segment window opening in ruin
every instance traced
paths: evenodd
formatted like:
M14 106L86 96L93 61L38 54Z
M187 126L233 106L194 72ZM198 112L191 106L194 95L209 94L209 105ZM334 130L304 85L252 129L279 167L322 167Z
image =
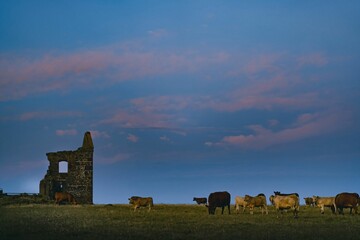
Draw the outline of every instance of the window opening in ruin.
M59 162L59 173L68 173L68 162L64 161L60 161L62 162Z

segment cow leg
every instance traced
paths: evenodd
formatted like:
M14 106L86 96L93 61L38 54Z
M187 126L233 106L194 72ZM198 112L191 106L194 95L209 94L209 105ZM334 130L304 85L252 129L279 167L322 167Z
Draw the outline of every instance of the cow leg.
M230 203L228 206L228 212L230 216Z
M321 214L324 214L324 205L322 205L321 208Z
M236 213L238 214L240 210L240 206L237 204L235 204Z
M222 206L222 215L224 211L224 206Z
M266 205L264 206L265 208L266 215L268 215L268 210Z

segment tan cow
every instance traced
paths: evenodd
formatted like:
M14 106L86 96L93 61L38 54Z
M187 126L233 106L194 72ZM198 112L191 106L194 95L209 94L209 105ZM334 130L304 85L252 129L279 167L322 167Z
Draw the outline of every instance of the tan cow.
M73 195L67 192L56 192L55 195L55 204L59 204L59 206L61 202L65 202L67 201L69 203L76 204L76 201Z
M142 207L146 207L150 208L147 210L150 211L153 206L153 201L152 197L142 197L134 196L128 199L130 204L132 204L132 206L134 209L135 212L138 208Z
M299 201L299 197L295 195L284 196L276 195L271 195L269 199L270 199L271 202L275 207L277 211L277 217L279 217L279 212L283 210L290 209L292 209L294 214L294 218L297 218L300 206Z
M313 196L313 201L315 205L321 209L321 214L324 214L324 211L325 207L330 207L332 211L332 213L335 213L336 206L335 205L335 197L325 197Z
M235 208L237 213L241 212L240 211L240 205L243 209L243 212L245 212L245 209L247 205L247 203L244 199L244 197L236 196L235 199Z
M306 197L304 198L306 206L314 207L315 205L314 201L312 197Z
M267 204L265 195L263 194L258 194L258 195L254 197L247 195L246 194L244 200L246 203L250 210L250 214L253 214L254 207L260 207L263 215L265 209L266 214L268 214Z

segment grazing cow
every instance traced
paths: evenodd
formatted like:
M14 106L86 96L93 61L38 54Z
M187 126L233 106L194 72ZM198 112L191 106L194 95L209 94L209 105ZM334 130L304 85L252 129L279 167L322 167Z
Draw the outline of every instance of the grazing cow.
M353 207L356 215L357 213L359 202L359 194L355 193L349 193L345 192L343 193L337 194L335 198L335 205L338 210L339 214L344 214L343 209L346 208L350 208L350 214L352 214Z
M152 197L145 197L132 196L132 197L127 200L129 200L129 204L132 204L132 206L134 209L135 212L138 208L142 207L146 207L150 208L147 210L150 211L153 206L153 201Z
M282 210L291 209L293 210L294 214L294 218L296 218L298 217L299 207L299 197L295 195L284 196L278 195L271 195L269 199L270 199L270 201L275 207L277 211L277 217L279 217L279 212L280 210L282 214Z
M244 213L245 211L245 209L247 205L247 203L244 199L244 197L236 196L235 199L235 208L237 213L241 212L240 211L240 206L242 206L243 210Z
M229 193L225 191L226 192L214 192L209 195L208 200L208 206L207 204L209 214L210 214L214 215L215 213L216 207L221 207L222 209L222 215L224 211L224 207L227 206L229 214L230 214L230 201L231 197Z
M325 197L313 196L313 201L315 205L321 209L321 214L324 214L324 210L326 206L327 207L331 208L333 214L334 212L335 214L335 197Z
M304 198L306 206L314 207L315 205L315 204L312 197L306 197Z
M202 204L206 204L207 202L207 198L204 197L200 198L195 197L194 196L193 201L196 201L198 205Z
M64 202L73 203L71 204L76 204L76 201L73 195L67 192L56 192L55 195L55 204L59 204L60 206L60 203Z
M299 194L297 193L290 193L288 194L282 193L279 191L274 191L275 197L277 195L281 196L285 196L296 195L298 198L299 196Z
M266 200L266 196L263 194L258 194L258 195L254 197L247 195L246 194L244 200L246 203L250 210L250 214L253 214L253 211L254 207L259 207L261 208L261 212L263 215L265 209L267 215L268 213L267 204Z

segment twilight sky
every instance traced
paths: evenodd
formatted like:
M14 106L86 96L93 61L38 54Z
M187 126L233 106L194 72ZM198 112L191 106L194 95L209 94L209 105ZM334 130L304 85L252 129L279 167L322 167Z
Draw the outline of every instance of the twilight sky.
M291 1L174 1L126 1L94 0L80 1L0 0L0 187L6 192L38 192L39 181L45 176L48 164L45 153L66 150L75 150L82 145L83 136L86 131L91 131L95 147L94 156L94 203L127 203L127 198L132 195L152 196L155 203L191 203L194 196L208 196L210 192L228 190L232 195L232 203L236 195L265 193L268 197L275 190L286 192L299 192L301 198L314 195L331 196L343 191L360 192L360 1Z

